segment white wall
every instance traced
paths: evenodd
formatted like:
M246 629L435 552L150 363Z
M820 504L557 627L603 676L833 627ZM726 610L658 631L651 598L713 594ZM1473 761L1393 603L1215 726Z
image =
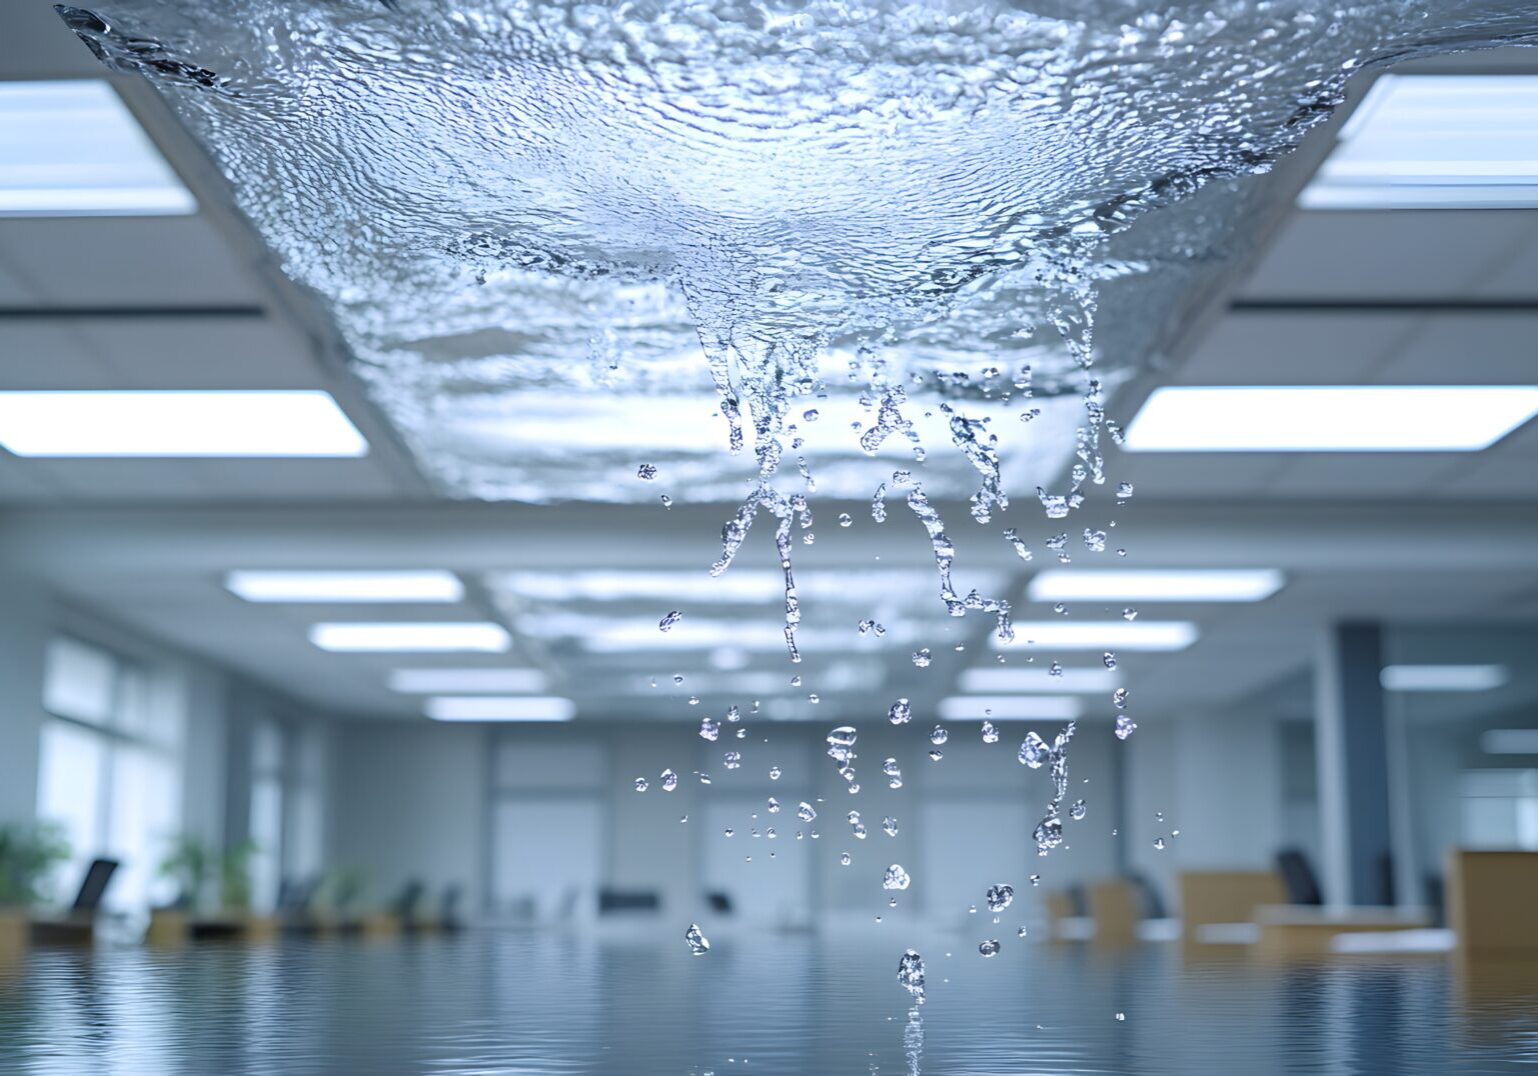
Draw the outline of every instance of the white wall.
M1182 870L1221 869L1267 869L1273 866L1275 854L1288 838L1282 786L1283 756L1278 722L1243 709L1220 714L1194 714L1176 718L1143 721L1130 740L1128 820L1124 831L1131 868L1153 880L1175 911L1175 876ZM1153 842L1162 836L1166 849L1157 851Z

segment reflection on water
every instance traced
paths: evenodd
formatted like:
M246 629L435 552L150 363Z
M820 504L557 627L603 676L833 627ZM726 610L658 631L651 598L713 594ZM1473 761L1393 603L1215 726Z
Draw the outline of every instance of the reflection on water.
M673 931L614 937L493 932L384 942L326 940L254 948L206 946L166 954L136 949L34 952L26 964L0 972L0 1071L39 1073L124 1072L187 1073L310 1072L761 1074L1229 1073L1410 1073L1487 1072L1538 1064L1538 992L1531 977L1491 993L1465 989L1444 962L1346 963L1291 969L1255 967L1234 959L1185 964L1175 948L1149 948L1121 958L1009 940L997 958L982 960L970 935L936 935L920 939L928 966L929 1000L920 1012L892 977L893 954L908 942L870 927L806 936L775 937L717 927L709 955L696 960Z

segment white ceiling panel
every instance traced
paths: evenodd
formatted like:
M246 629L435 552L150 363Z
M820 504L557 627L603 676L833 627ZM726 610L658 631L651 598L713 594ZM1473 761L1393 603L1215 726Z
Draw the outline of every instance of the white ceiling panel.
M1412 320L1401 317L1374 315L1234 312L1224 317L1203 340L1189 359L1181 364L1171 380L1176 383L1198 385L1328 384L1351 383L1367 379L1377 364L1415 331Z

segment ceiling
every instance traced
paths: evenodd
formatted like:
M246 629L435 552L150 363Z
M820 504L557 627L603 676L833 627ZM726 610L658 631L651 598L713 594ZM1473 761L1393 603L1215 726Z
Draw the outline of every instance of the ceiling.
M372 445L368 457L345 460L22 460L0 453L0 551L48 579L67 599L341 714L419 719L419 703L383 686L395 666L532 664L544 668L585 718L694 720L748 694L788 719L880 713L900 694L928 713L966 667L993 667L987 616L946 617L923 530L896 498L883 525L872 521L868 504L814 501L816 545L797 547L806 660L793 668L773 638L784 612L773 593L727 602L653 595L614 601L545 596L528 573L683 572L705 581L730 505L661 505L660 498L687 470L659 475L653 504L540 506L454 502L439 494L377 411L313 299L286 281L227 198L209 162L142 84L115 83L202 205L190 218L0 219L0 388L322 388L332 393ZM1140 619L1192 619L1202 636L1184 653L1119 655L1140 718L1233 707L1309 663L1320 627L1333 620L1532 621L1538 615L1538 423L1531 423L1484 452L1467 454L1107 455L1110 480L1135 484L1130 504L1086 508L1067 545L1076 565L1278 567L1288 574L1284 590L1258 605L1142 607ZM1152 387L1166 384L1535 383L1538 369L1538 212L1517 210L1371 212L1286 209L1331 144L1323 130L1265 183L1275 224L1262 223L1254 264L1230 266L1219 295L1204 295L1162 365L1119 388L1110 410L1125 422ZM435 607L249 605L223 590L224 571L257 568L448 567L467 582L464 601ZM979 529L959 502L940 504L958 546L957 589L1010 597L1022 622L1058 615L1024 600L1030 571L1055 562L1031 490L1036 474L1015 475L1016 510ZM321 619L498 619L516 636L513 654L431 658L325 654L306 641L306 626ZM8 12L0 78L100 77L99 68L42 3ZM597 638L622 620L651 625L673 608L685 613L678 635L657 633L620 652ZM1538 70L1538 56L1510 51L1437 62L1442 69ZM755 532L733 572L777 572L770 537ZM1034 555L1027 565L993 532L1017 525ZM1108 551L1092 554L1077 538L1082 526L1106 527ZM1040 654L1036 663L1097 664L1100 654ZM1073 606L1069 618L1116 619L1122 610ZM857 635L858 620L882 620L887 636ZM934 659L921 669L908 656L924 646Z

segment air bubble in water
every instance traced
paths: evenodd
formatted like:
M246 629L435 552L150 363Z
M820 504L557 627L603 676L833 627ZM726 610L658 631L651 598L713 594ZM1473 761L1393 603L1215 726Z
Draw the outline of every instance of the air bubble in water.
M1115 736L1122 741L1128 739L1137 728L1136 724L1128 714L1117 714L1115 725Z
M908 889L911 881L910 876L900 864L891 864L886 869L883 881L883 888L887 890L904 890Z
M1009 907L1014 898L1014 888L1006 883L996 883L988 888L985 894L985 901L990 912L997 914Z
M1001 946L998 940L990 939L984 941L979 944L978 948L979 954L985 958L990 958L996 955L1000 950Z
M697 924L691 924L686 933L685 937L692 955L697 957L704 955L709 951L710 943L703 935L700 928Z

